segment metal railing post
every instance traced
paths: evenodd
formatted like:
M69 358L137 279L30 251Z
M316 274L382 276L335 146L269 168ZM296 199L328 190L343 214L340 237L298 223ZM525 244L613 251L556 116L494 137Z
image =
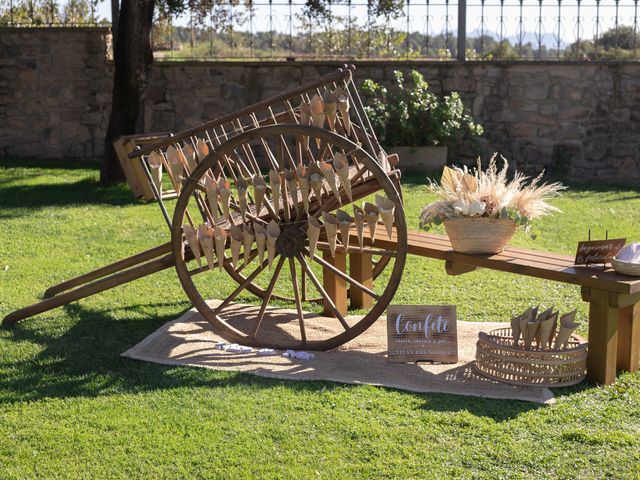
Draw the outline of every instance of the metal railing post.
M458 0L458 25L457 48L457 60L464 62L466 59L466 20L467 0Z

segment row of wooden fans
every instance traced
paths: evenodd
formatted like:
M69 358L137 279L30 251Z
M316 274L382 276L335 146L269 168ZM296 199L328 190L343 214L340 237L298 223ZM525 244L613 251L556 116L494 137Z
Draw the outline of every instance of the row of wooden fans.
M337 208L336 215L329 212L322 212L322 224L317 217L309 216L308 229L310 255L314 255L316 242L322 227L324 226L331 256L335 258L337 231L340 231L340 239L345 252L349 246L349 231L353 224L356 230L360 250L364 249L364 237L365 225L367 226L371 243L375 242L376 228L379 219L382 220L390 240L392 236L395 207L394 202L383 196L375 195L376 205L365 201L362 207L353 204L354 215L352 216L343 210Z
M255 215L259 216L262 209L269 201L266 194L268 186L271 193L270 207L274 213L287 209L289 204L288 198L282 198L288 194L296 213L301 214L300 207L300 198L303 211L308 214L312 192L320 206L322 202L322 190L326 183L340 205L342 200L340 193L340 187L344 190L347 198L352 202L351 182L348 161L345 155L341 153L336 153L332 162L313 162L307 165L299 165L293 170L286 169L280 173L272 169L268 172L268 182L260 175L254 175L250 180L240 176L235 183L238 205L242 222L246 221L249 184L251 182L253 203L255 207ZM230 207L232 198L231 183L225 178L216 179L208 174L203 181L214 222L218 223L220 210L231 224L235 223ZM219 201L221 209L218 208Z
M195 144L195 147L188 143L186 143L178 149L174 145L170 145L167 149L165 154L167 166L169 166L171 178L177 193L181 192L182 181L188 177L185 173L185 168L188 168L188 173L193 172L197 166L197 163L206 157L209 153L209 146L203 139L198 138ZM162 153L156 151L149 153L148 162L152 179L158 192L161 192L163 158Z
M210 269L215 269L214 254L217 258L218 268L223 269L227 241L230 240L231 262L234 267L239 265L241 247L243 251L243 259L245 266L257 255L261 265L264 261L264 253L267 252L267 261L270 268L276 255L276 243L281 231L280 225L272 219L266 226L258 222L241 225L231 225L229 229L202 224L196 228L188 224L183 224L183 232L198 264L202 267L201 257L204 256ZM335 215L329 212L322 212L323 221L310 216L307 231L310 257L314 256L323 227L331 255L335 258L339 230L342 248L347 251L349 247L349 229L355 226L360 250L364 249L364 232L366 224L372 243L375 239L376 227L380 218L390 239L392 235L393 226L394 204L388 198L376 195L376 205L366 202L360 207L354 204L354 217L339 208ZM256 243L256 255L253 248Z
M312 125L323 129L326 121L330 130L335 131L337 123L338 113L339 113L345 133L349 133L351 129L351 124L349 114L350 107L349 96L345 88L341 87L337 87L335 91L328 88L324 90L323 95L315 94L308 103L303 99L299 105L300 121L301 125ZM308 138L304 141L308 142ZM319 138L315 141L319 142Z

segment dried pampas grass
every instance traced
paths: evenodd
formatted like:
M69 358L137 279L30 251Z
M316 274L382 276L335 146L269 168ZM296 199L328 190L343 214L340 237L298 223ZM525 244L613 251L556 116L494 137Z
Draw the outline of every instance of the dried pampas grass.
M428 229L431 224L438 224L447 219L463 217L512 218L518 225L527 226L531 220L560 210L548 203L549 199L559 195L566 187L559 183L541 183L543 172L531 181L523 174L516 171L512 179L508 179L508 161L500 155L503 162L502 168L498 168L496 159L498 155L494 154L491 158L487 169L483 171L479 163L477 169L469 170L465 167L445 167L440 184L430 183L429 189L438 196L439 200L424 207L421 212L421 227Z

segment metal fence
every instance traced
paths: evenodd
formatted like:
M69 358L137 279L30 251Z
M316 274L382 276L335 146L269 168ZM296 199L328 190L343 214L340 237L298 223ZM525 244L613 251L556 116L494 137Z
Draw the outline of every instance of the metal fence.
M394 60L446 58L484 60L504 59L555 60L589 60L607 58L633 61L638 59L638 0L395 0L394 8L380 16L368 2L361 0L326 1L322 14L311 12L304 1L296 0L225 0L207 4L207 8L197 8L180 15L158 17L153 30L153 44L156 57L162 59L382 59ZM83 16L85 23L94 24L100 21L96 9L105 8L99 0L69 0L64 7L50 0L36 4L43 7L31 22L25 6L37 2L4 0L0 12L0 21L6 24L39 24L83 23L69 14L69 5L88 4L93 8ZM16 21L17 4L21 6L20 21Z
M100 17L99 8L100 4L107 3L102 0L69 0L62 2L55 0L0 0L0 25L20 27L27 27L40 26L44 27L63 26L87 26L108 25L112 24L110 18Z

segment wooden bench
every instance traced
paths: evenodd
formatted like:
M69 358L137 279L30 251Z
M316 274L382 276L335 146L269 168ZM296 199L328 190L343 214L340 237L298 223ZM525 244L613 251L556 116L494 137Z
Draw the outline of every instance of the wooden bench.
M635 372L640 361L640 278L625 277L601 266L590 267L573 265L573 257L558 254L507 247L504 252L496 255L470 255L453 252L448 237L409 230L408 239L408 253L445 261L445 267L448 274L455 275L466 273L479 268L485 268L581 286L582 300L589 302L589 344L587 366L587 378L595 383L610 384L615 382L617 369ZM350 253L350 276L369 287L373 285L371 256L367 254ZM383 227L379 225L373 246L392 251L396 246L395 238L389 239ZM343 282L334 286L333 293L339 308L346 312L347 306L346 286ZM336 257L330 261L340 269L346 266L346 254L337 252ZM358 307L368 300L360 296L351 299L352 305ZM352 245L358 243L354 232L350 241Z

